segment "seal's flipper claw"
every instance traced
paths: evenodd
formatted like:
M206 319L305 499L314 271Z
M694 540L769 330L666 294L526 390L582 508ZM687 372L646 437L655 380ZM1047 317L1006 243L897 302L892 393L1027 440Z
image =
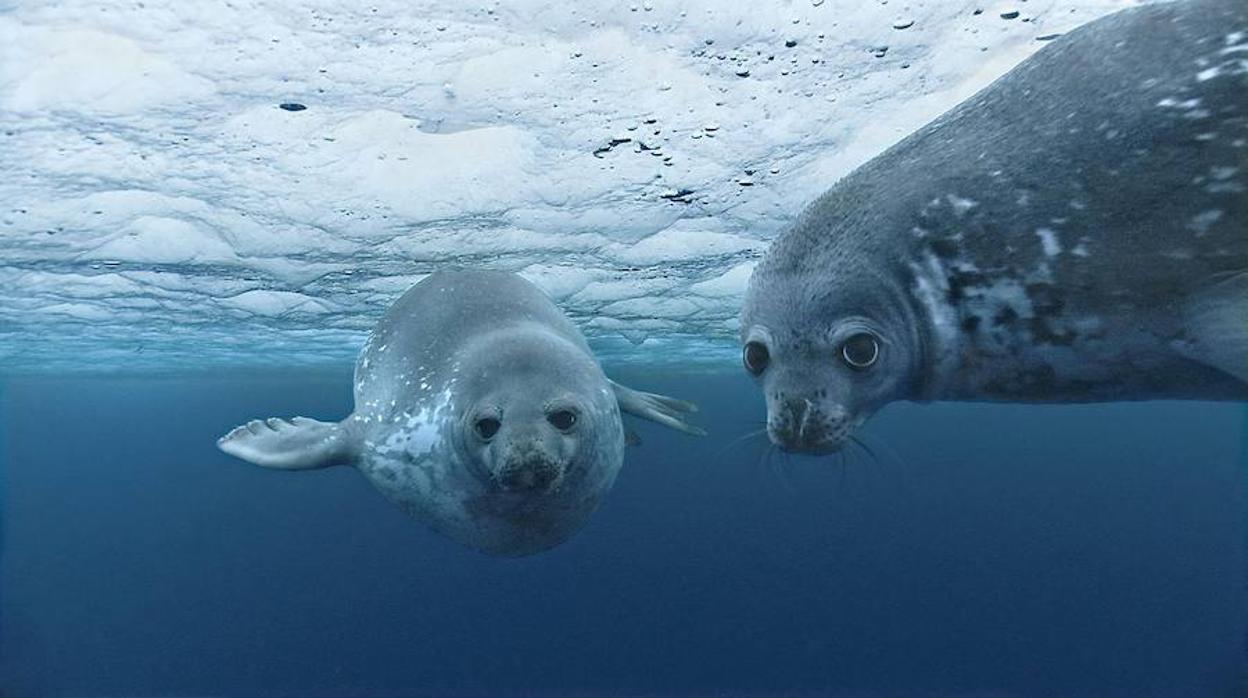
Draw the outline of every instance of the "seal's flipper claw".
M347 423L328 423L301 417L290 420L274 418L251 421L234 429L217 441L218 447L226 453L255 464L270 468L292 470L313 469L354 462L358 446Z
M1194 297L1188 304L1188 335L1192 341L1183 347L1183 353L1190 358L1222 370L1248 384L1248 271L1238 271L1219 280Z
M693 403L661 395L634 390L611 381L611 385L614 391L621 411L645 419L656 422L685 433L701 436L707 435L705 430L684 421L680 414L698 411Z

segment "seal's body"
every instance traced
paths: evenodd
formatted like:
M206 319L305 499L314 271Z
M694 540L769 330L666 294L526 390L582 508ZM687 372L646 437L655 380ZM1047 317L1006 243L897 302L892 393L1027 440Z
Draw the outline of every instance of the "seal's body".
M269 467L301 469L353 463L377 489L411 515L457 541L493 554L518 555L541 551L562 542L580 528L612 484L622 463L625 442L621 409L695 434L701 431L680 421L675 413L694 409L689 403L626 389L607 380L579 331L538 288L514 274L486 271L437 272L414 286L391 307L371 335L355 367L355 412L337 425L307 419L254 421L224 436L219 447L236 456Z
M834 451L853 428L882 405L896 399L1061 402L1155 399L1248 399L1248 6L1240 0L1192 0L1129 9L1086 25L1043 49L981 92L852 173L822 196L775 242L752 277L741 320L747 368L757 375L767 394L770 436L783 447L810 452Z

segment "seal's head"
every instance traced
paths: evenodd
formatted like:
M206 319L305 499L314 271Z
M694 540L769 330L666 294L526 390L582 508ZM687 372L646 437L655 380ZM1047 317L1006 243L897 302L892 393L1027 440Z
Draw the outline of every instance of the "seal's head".
M744 366L763 390L767 406L767 432L772 442L787 451L820 455L837 451L865 419L891 400L911 396L919 374L922 344L909 300L902 285L888 277L888 269L839 263L837 269L853 269L852 273L839 275L785 249L773 248L752 275L742 312L741 333Z
M592 357L557 334L538 330L510 331L485 336L460 358L460 373L454 389L453 441L459 458L452 459L474 483L460 490L465 494L462 509L444 510L443 515L466 516L467 520L450 522L457 536L473 546L499 554L525 554L551 548L578 530L612 484L623 459L623 433L618 404L607 380Z
M585 365L536 360L536 356L558 347L529 347L525 350L513 344L502 344L494 348L496 354L462 382L458 432L466 462L490 491L508 495L540 497L560 490L568 480L583 480L587 473L581 471L603 467L592 454L603 411L611 408L608 400L596 400L583 387L597 383L605 385L605 380L593 381L591 361L577 362Z

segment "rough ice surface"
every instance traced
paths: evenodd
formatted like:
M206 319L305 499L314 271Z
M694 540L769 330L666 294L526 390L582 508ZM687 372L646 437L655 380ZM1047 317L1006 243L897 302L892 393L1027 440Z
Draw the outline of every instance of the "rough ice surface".
M1129 4L1130 0L1033 0L1014 3L882 0L725 2L718 0L447 2L86 2L0 2L0 372L165 369L341 365L355 355L378 316L408 285L435 270L456 265L513 269L537 283L579 324L608 361L719 361L732 344L742 294L753 263L804 204L857 165L983 86L1059 33Z

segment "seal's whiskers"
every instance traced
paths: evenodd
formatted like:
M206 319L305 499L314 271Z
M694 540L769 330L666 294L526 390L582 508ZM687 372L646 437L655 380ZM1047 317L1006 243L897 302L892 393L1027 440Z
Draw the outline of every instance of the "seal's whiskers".
M717 460L727 451L731 448L737 445L765 434L766 428L764 428L749 432L730 441L718 450L715 454L714 459Z

